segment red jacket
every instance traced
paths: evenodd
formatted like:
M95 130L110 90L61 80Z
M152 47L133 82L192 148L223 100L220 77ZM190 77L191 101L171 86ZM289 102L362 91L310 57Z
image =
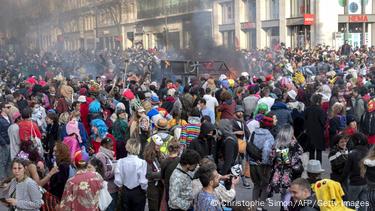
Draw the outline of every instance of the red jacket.
M235 111L236 103L233 99L232 102L230 105L225 102L223 102L223 103L219 105L218 110L220 113L221 111L221 119L234 119L234 115Z
M20 140L22 141L26 141L31 140L31 137L38 137L40 140L42 136L40 131L36 123L31 121L32 120L23 120L18 123L19 129Z
M112 135L108 133L107 134L105 138L110 138L112 141L113 145L114 157L116 157L116 141L113 135ZM98 153L100 146L101 146L101 142L97 142L94 140L92 140L92 144L93 148L95 154Z

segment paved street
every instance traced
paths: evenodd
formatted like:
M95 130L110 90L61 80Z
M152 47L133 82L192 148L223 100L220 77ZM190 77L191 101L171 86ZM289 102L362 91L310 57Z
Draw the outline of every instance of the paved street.
M252 197L252 189L246 189L242 186L242 182L237 188L237 200L241 201L242 200L246 201L250 201ZM327 171L325 171L322 176L322 178L329 178L330 170L331 169L330 166L328 159L328 151L324 151L326 152L323 152L323 163L322 168ZM275 203L279 203L277 202L280 201L280 194L275 194L271 200ZM269 211L279 211L280 209L280 207L267 207L265 208ZM304 156L307 163L308 157L308 153L305 153ZM306 177L306 172L304 172L303 177ZM251 181L250 179L247 180ZM305 168L306 170L306 165Z

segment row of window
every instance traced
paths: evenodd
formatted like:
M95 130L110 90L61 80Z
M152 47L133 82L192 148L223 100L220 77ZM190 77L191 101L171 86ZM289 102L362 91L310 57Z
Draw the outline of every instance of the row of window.
M64 3L64 7L65 11L71 10L73 9L77 9L87 5L92 1L94 0L59 0L61 1L65 1Z
M94 14L82 17L81 22L82 20L81 24L78 20L72 20L68 22L65 23L64 29L65 31L74 32L79 30L78 26L82 24L84 32L85 31L92 30L94 29L96 24L95 21L95 14ZM107 26L116 24L112 16L111 11L114 11L115 14L112 14L116 17L118 17L118 10L105 10L98 12L98 25L101 26ZM122 20L126 21L130 19L134 19L135 15L135 5L133 4L127 4L129 5L124 5L121 7L122 11Z
M259 3L262 3L265 9L263 16L261 18L264 20L271 20L279 18L279 0L263 0ZM290 0L290 4L291 8L290 7L291 14L290 12L290 17L299 17L306 13L310 13L310 0ZM232 1L227 1L220 3L221 9L222 20L222 24L230 24L234 23L234 15L235 11L234 4L234 0ZM256 12L256 0L249 0L245 2L244 12L243 10L245 20L251 22L255 22L257 13Z

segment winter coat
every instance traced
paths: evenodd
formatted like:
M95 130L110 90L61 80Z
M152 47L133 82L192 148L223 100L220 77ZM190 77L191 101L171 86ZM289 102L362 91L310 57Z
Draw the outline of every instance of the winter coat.
M360 128L361 132L362 132L366 135L375 135L375 111L373 112L368 112L368 111L362 116L360 124Z
M270 183L270 190L277 193L286 191L289 188L292 181L297 178L300 177L303 172L303 166L301 158L303 151L302 147L298 143L297 141L292 141L288 146L281 149L276 149L274 146L271 153L271 158L273 165L272 175ZM287 150L285 154L279 152L283 149Z
M10 126L10 122L1 115L0 116L0 145L8 145L10 144L10 140L8 134L8 129Z
M213 154L215 150L215 141L213 137L212 138L208 138L205 136L208 132L213 130L215 129L213 125L205 123L202 123L200 134L197 139L195 139L190 143L189 148L190 149L192 149L196 151L200 154L201 158L208 156L213 155Z
M233 99L229 99L231 100L228 100L219 105L218 110L218 112L221 112L221 119L234 119L234 116L236 104L234 100Z
M232 124L233 123L229 120L225 119L226 120L221 120L219 124L219 129L222 134L222 140L218 142L217 148L218 146L217 151L218 153L216 157L217 159L215 160L221 159L219 160L224 162L223 163L221 170L220 168L220 173L221 175L225 175L229 173L232 166L235 165L236 161L238 157L238 144L237 139L233 133Z
M353 186L357 186L366 185L366 180L360 176L360 163L363 158L367 155L368 150L367 146L361 145L357 146L355 146L353 150L349 153L347 162L343 170L343 172L340 178L340 182L343 183L349 176L349 184Z
M190 114L191 111L193 107L194 100L192 95L188 93L187 93L183 95L180 99L182 106L182 112L181 117L186 119Z
M50 192L60 200L63 194L65 185L67 181L69 178L70 164L66 162L61 162L63 163L58 164L59 172L58 172L51 177L50 182Z
M324 130L326 119L326 115L322 109L318 106L314 105L312 106L307 108L305 112L305 129L307 133L308 142L312 146L308 146L320 150L324 150L325 148Z
M262 160L261 164L264 165L272 165L271 157L270 157L272 150L272 148L275 143L274 137L268 129L261 128L257 128L254 132L254 138L253 142L256 147L261 150L262 150ZM251 165L255 165L257 164L255 160L254 159L250 157L250 163Z
M275 102L271 108L271 110L276 116L278 121L277 123L278 127L281 127L287 124L293 125L293 120L291 115L291 111L290 111L285 103L279 102Z
M233 132L240 131L244 131L244 137L241 137L237 136L237 137L242 139L244 140L248 140L250 137L250 133L249 129L243 120L239 120L235 119L233 121ZM239 125L241 124L241 126ZM239 123L240 121L240 124Z
M58 99L56 108L55 108L58 113L59 114L63 114L61 113L68 112L69 110L69 105L65 98L61 97L63 98L60 98Z
M360 120L362 116L365 112L366 111L365 108L365 103L361 96L356 97L358 98L352 99L352 103L355 117L356 117L356 120Z
M337 181L339 180L341 175L342 175L345 165L348 159L348 150L341 150L337 145L332 148L329 154L329 160L331 164L331 179Z
M59 127L58 123L54 123L52 124L48 124L46 130L46 136L44 140L42 140L43 142L43 146L45 150L45 151L49 151L49 154L52 155L53 149L57 140L60 140L59 131Z
M20 150L20 143L19 128L18 124L15 123L11 125L10 126L8 129L8 133L10 141L10 152L11 160L13 160L19 152Z
M346 123L347 122L343 123L342 120L343 119L345 119L345 116L336 116L329 120L329 130L330 146L332 147L334 143L334 137L338 134L345 129Z

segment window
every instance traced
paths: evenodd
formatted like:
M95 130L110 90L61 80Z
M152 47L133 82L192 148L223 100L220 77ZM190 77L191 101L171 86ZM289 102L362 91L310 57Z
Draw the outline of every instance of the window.
M233 31L224 31L223 33L222 31L223 37L223 46L229 48L234 49L235 47L235 35L234 37L235 32Z
M266 18L269 20L274 20L279 18L279 0L265 0L266 2Z
M233 2L227 2L229 3L225 3L221 4L222 8L222 24L230 24L234 22L234 6Z
M249 22L256 22L256 0L248 0L247 2L246 15L247 13L246 17Z
M309 14L310 12L310 0L290 0L291 10L291 17L300 17L304 15L302 14Z

